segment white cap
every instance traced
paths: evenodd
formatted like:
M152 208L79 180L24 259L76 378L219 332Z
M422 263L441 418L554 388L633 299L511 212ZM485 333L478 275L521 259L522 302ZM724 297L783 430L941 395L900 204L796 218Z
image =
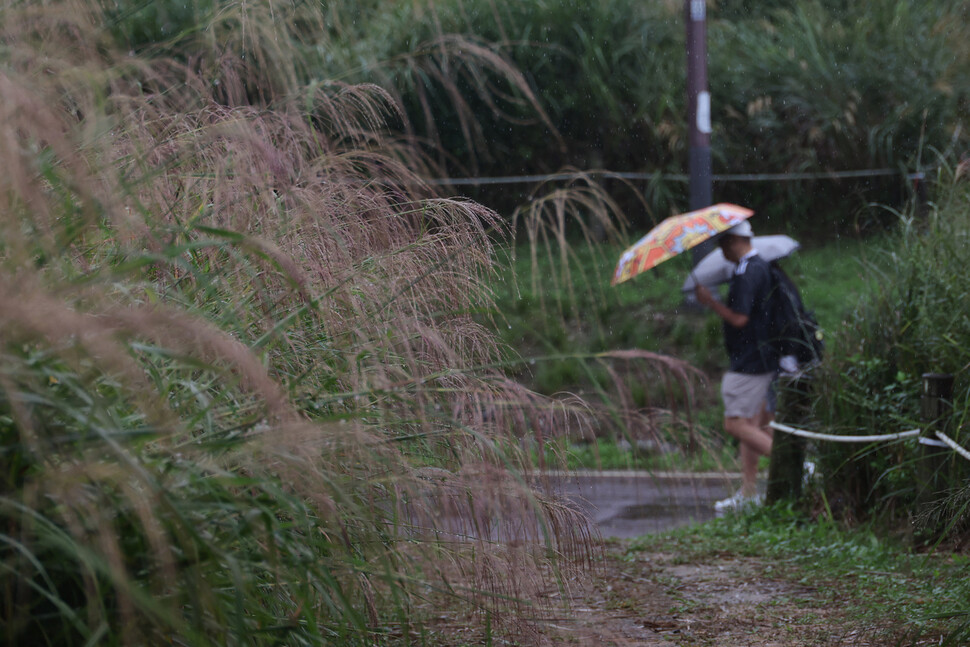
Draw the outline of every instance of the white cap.
M725 234L729 234L741 237L750 238L754 237L751 225L747 220L743 220L738 224L731 228L726 230Z

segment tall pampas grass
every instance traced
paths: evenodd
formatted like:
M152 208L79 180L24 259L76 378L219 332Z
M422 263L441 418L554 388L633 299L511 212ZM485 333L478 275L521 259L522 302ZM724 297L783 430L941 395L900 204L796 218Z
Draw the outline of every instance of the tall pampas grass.
M388 121L402 119L390 94L378 87L330 83L299 85L292 40L274 31L273 3L245 3L225 9L240 14L229 36L200 32L200 55L193 61L117 48L96 3L57 2L36 6L7 4L2 13L5 48L0 69L1 252L0 263L0 398L3 636L6 644L370 644L433 635L440 604L457 609L484 632L495 626L523 635L522 601L557 577L547 566L563 556L589 558L591 531L577 511L534 488L523 438L559 434L584 423L584 408L537 397L505 377L494 337L475 315L490 307L487 289L501 224L493 212L467 200L438 197L415 173L428 159L389 134ZM204 61L219 61L220 84Z

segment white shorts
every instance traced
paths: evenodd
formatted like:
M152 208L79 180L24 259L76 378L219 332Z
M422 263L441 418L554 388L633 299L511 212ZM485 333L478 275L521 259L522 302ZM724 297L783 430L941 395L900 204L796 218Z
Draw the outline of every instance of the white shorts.
M721 393L725 408L724 417L729 418L737 417L750 419L759 415L764 404L771 384L776 376L775 371L763 374L744 374L733 372L727 372L723 378L721 386Z

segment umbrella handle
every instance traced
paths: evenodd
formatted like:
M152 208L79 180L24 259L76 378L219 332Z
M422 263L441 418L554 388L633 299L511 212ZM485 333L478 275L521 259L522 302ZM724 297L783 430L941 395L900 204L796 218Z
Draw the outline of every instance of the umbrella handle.
M689 295L688 299L692 300L694 303L699 305L699 302L696 297L697 287L703 285L696 275L693 268L689 272L690 277L694 279L694 285L693 289L687 291L686 294ZM703 286L708 290L715 301L723 302L722 298L719 291Z

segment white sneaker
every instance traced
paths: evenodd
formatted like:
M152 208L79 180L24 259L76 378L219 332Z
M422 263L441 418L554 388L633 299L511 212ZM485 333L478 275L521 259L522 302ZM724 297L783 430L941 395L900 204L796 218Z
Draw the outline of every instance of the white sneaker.
M764 499L763 494L757 494L748 496L744 495L740 488L735 494L728 498L718 501L713 505L716 512L738 511L750 507L754 507L762 504Z
M803 473L802 482L805 487L813 480L816 473L816 466L814 462L810 461L805 461L803 464Z
M783 374L792 375L797 374L799 366L795 356L791 355L787 355L780 358L779 364L780 369Z

